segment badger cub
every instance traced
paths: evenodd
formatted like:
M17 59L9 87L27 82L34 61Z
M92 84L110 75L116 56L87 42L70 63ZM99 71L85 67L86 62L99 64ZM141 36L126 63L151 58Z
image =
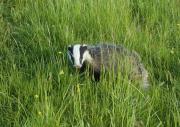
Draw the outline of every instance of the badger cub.
M76 45L69 45L67 54L68 52L69 59L75 68L82 69L85 65L85 63L89 64L90 68L92 68L95 80L98 81L100 80L100 73L104 70L108 72L113 72L117 77L118 75L119 71L121 75L127 75L130 80L132 80L137 81L135 80L141 81L142 87L145 88L149 87L148 83L148 75L147 71L144 67L138 54L134 51L130 51L123 46L122 45L104 44L92 45L88 45L82 44L84 45L78 44L74 44Z

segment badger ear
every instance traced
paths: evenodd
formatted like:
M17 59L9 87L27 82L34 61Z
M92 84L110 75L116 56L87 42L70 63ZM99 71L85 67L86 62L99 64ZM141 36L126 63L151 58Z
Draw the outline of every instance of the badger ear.
M87 46L85 45L86 46L82 46L83 51L87 50Z
M69 52L70 51L71 52L73 48L70 44L68 47Z
M87 45L85 44L83 44L83 49L86 50L87 50Z

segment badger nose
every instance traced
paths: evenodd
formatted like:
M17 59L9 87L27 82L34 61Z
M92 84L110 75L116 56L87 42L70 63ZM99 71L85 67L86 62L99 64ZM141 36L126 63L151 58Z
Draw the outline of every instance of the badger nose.
M80 69L81 67L81 65L74 65L75 68Z

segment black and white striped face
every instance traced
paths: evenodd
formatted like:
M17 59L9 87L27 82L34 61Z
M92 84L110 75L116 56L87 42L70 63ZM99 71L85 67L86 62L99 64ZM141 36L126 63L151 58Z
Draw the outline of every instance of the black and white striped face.
M87 50L87 46L85 45L75 44L77 45L68 46L68 50L67 54L68 54L70 60L74 67L79 68L81 68L83 64L83 62L87 59L85 57L85 53Z

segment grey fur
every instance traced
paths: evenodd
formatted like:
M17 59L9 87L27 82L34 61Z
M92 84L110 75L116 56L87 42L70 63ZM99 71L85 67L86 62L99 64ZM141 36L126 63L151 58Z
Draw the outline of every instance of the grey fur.
M92 67L94 72L100 73L101 70L102 72L102 68L103 68L108 71L113 71L117 76L119 71L120 71L122 75L127 74L130 80L139 80L139 78L142 82L142 87L147 88L148 88L149 85L148 80L148 73L141 61L141 59L138 53L134 51L130 51L123 46L122 45L104 44L97 44L99 45L89 46L87 44L87 50L88 50L91 57L92 57L92 61L90 63L88 60L88 62Z

